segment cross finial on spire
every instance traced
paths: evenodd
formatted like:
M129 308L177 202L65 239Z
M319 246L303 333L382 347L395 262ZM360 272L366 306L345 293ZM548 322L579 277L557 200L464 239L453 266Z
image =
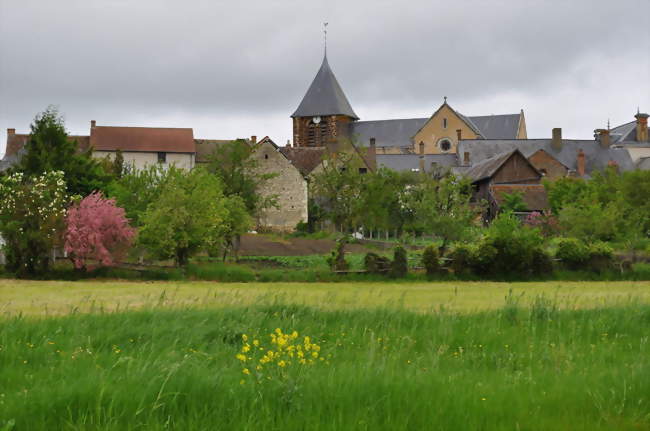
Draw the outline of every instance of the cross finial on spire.
M607 129L609 132L610 128L610 120L608 117L607 124Z
M325 57L327 54L327 30L328 22L324 22L323 24L324 42L324 51Z
M444 103L447 103L447 96L444 96Z

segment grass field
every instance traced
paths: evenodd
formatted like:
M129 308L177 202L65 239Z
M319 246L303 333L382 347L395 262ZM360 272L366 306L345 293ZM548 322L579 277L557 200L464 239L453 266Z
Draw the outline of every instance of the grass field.
M329 284L304 285L184 283L36 282L2 280L0 287L4 316L0 322L0 430L261 429L270 430L436 430L650 430L650 282L589 283L533 283Z
M553 300L563 308L590 308L606 306L624 305L631 301L650 304L650 281L586 282L539 282L517 283L479 282L447 282L425 283L400 282L364 283L230 283L196 282L50 281L32 281L0 279L0 315L23 315L34 316L67 314L73 312L127 310L145 306L194 307L224 307L277 304L297 304L328 310L383 307L396 308L420 312L445 310L463 312L492 310L503 306L506 296L516 297L521 305L529 305L540 296Z

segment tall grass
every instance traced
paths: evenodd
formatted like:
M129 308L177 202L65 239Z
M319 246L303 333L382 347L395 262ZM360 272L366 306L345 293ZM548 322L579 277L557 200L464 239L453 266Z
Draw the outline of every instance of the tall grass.
M650 428L650 345L648 337L650 306L637 304L592 310L561 310L550 298L538 297L531 307L523 308L511 294L501 310L465 315L443 312L424 315L393 309L326 312L300 306L267 304L218 310L173 310L153 308L138 312L77 315L37 320L14 318L0 322L0 429L14 420L16 430L99 429L106 430L154 429L335 430L479 429L486 430L637 430ZM321 346L321 355L328 359L308 366L288 366L280 371L277 365L260 378L242 373L244 364L234 357L242 348L242 333L267 345L268 335L277 328L306 335Z

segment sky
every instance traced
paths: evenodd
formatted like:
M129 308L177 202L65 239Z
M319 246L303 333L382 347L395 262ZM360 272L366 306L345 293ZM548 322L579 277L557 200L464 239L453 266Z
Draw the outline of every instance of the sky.
M69 134L88 134L91 119L103 126L193 127L195 137L221 139L267 135L283 146L293 133L290 119L321 64L323 53L323 22L327 22L328 61L357 115L365 120L431 116L447 95L449 105L467 116L525 112L529 139L550 137L552 127L563 127L563 137L591 139L594 129L633 121L638 108L650 112L650 0L444 1L267 1L63 0L52 1L0 0L0 154L4 153L7 127L26 134L35 115L53 104L63 114Z

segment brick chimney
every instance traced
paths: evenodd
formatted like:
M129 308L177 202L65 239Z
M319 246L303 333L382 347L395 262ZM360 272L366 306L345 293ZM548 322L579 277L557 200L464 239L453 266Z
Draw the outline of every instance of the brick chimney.
M7 136L11 136L15 135L15 128L8 128L7 131Z
M559 152L562 148L562 129L560 128L553 128L552 130L552 134L551 147Z
M585 154L582 149L579 149L579 151L577 155L577 173L579 177L584 177L585 175L585 167L586 169L585 162Z
M599 141L601 147L604 148L609 148L610 146L610 131L607 129L596 129L594 135L597 141Z
M257 142L257 137L256 135L252 135L250 139L250 140L252 144L256 144Z
M291 147L291 142L288 138L287 142L286 147Z
M419 169L420 173L424 174L425 172L424 152L424 146L425 146L423 142L419 142Z
M96 120L91 120L91 123L90 121L91 126L89 127L93 128L96 127Z
M462 138L462 129L457 129L456 131L457 137L457 141L460 142Z
M470 153L466 151L463 155L463 165L465 166L469 166L470 164Z
M374 137L369 139L369 146L368 151L367 162L372 171L375 171L377 166L376 159L376 140Z
M648 142L649 138L648 133L648 119L649 115L646 113L639 113L639 112L635 115L636 121L636 142Z

